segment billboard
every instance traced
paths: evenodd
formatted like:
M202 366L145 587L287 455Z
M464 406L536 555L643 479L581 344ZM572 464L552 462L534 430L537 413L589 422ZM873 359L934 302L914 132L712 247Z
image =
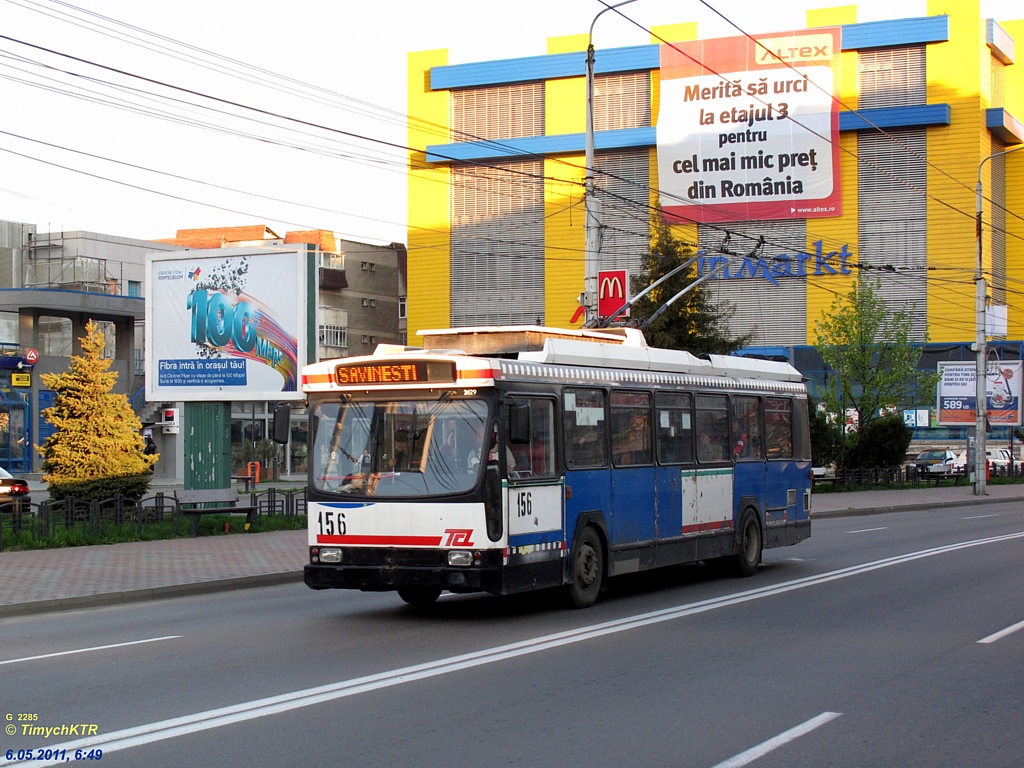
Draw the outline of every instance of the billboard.
M943 426L957 426L974 425L977 417L976 362L938 362L939 381L937 394L938 404L938 425ZM989 360L986 377L986 416L990 425L1003 426L1021 426L1021 361Z
M692 41L661 46L661 92L657 131L657 151L662 210L667 219L711 223L754 220L832 217L841 215L838 90L839 86L840 28L823 28L762 35Z
M149 254L146 260L146 398L151 401L300 400L300 353L306 350L306 245L297 249L285 247L280 250L240 248Z

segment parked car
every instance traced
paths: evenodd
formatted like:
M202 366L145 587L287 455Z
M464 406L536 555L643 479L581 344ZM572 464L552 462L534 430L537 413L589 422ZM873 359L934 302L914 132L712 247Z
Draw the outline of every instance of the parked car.
M21 500L24 509L28 510L28 505L31 504L30 488L26 480L13 477L7 470L0 468L0 510L9 503L17 499Z
M1008 448L986 448L986 458L993 467L1021 467L1021 462L1013 458ZM967 462L967 451L962 451L954 460L952 464L952 471L963 472Z
M937 466L941 468L934 470L940 472L946 472L951 471L947 468L954 462L957 457L953 451L949 450L928 450L920 453L911 463L920 472L930 472L933 466Z

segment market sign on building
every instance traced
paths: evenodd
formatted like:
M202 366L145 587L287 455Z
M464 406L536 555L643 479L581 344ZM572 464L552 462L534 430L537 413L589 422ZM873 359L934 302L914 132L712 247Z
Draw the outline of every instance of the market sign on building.
M838 105L840 28L822 28L753 37L735 37L661 45L661 103L657 129L658 168L662 210L669 220L724 223L740 220L796 219L839 216L842 212L839 172L839 116Z
M147 255L146 350L146 396L149 401L208 401L301 399L298 376L306 341L306 246L299 250L289 248L260 252L250 248L222 249Z
M938 362L939 381L937 390L938 410L938 425L943 426L962 426L975 424L977 416L976 364L972 362ZM1009 361L989 360L986 378L986 416L990 424L1001 426L1021 426L1021 389L1022 361Z

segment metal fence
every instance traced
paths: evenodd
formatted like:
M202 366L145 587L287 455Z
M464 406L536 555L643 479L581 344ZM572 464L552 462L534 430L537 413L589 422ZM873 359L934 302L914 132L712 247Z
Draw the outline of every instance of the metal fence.
M77 500L70 496L58 502L48 500L38 504L30 504L18 499L0 505L0 552L8 545L13 535L26 533L35 541L52 537L59 531L79 530L96 534L108 526L132 526L141 534L147 526L161 525L170 522L177 529L180 522L183 536L187 534L192 517L181 512L172 493L158 492L134 502L119 494L109 499L85 501ZM306 514L306 489L280 490L272 487L267 489L248 493L248 503L257 508L257 517L279 515L292 516Z
M890 488L937 486L941 484L961 485L971 483L968 473L963 471L935 472L918 469L914 464L905 466L847 469L839 469L833 474L815 478L814 482L815 488L828 487L844 487L848 486ZM1024 479L1024 464L1011 465L989 465L989 478L1007 478Z

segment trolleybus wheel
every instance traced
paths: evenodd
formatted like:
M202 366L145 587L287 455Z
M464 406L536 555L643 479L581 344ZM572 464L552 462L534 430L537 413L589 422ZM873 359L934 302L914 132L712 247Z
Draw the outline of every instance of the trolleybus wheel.
M745 577L753 576L761 561L763 543L757 514L752 509L748 509L743 513L738 544L739 551L735 557L735 569L738 574Z
M441 593L442 589L438 587L422 586L408 586L404 587L399 587L397 591L400 598L407 603L413 606L419 607L423 607L431 605L437 600Z
M585 608L594 604L602 587L604 576L604 554L600 537L594 527L588 525L581 532L573 549L571 557L571 581L568 587L568 595L574 605L579 608Z

